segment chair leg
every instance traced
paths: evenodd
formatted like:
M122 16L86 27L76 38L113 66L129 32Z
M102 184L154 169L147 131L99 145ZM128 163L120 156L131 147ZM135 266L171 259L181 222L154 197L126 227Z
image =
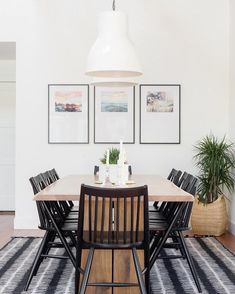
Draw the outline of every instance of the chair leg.
M150 259L149 261L150 255L149 248L145 248L144 251L144 258L145 274L145 284L146 290L148 294L150 293L150 274L149 263Z
M24 288L24 291L27 291L33 277L36 273L43 259L41 256L46 248L48 240L50 236L50 232L48 231L47 230L40 245L34 260L28 277L26 284Z
M132 251L134 263L137 276L140 290L141 294L147 294L146 288L145 287L144 280L143 278L141 269L137 253L136 248L133 248Z
M76 263L75 280L75 294L78 294L79 292L80 277L81 273L79 270L80 266L81 268L81 264L82 250L79 248L77 248L76 253ZM78 244L77 246L79 246Z
M53 242L55 240L56 234L55 232L51 231L49 231L47 237L46 242L45 240L45 245L41 253L41 255L43 254L47 255L49 252L51 248L51 246L47 244L50 242ZM42 259L46 259L46 257L40 257L39 261L36 266L34 272L34 277L37 273L41 263L44 260Z
M159 242L162 236L162 235L159 231L159 233L157 236L155 232L153 236L153 242L151 239L150 250L150 256L152 256L152 255L156 249Z
M56 232L53 231L49 231L48 238L47 242L49 243L50 242L54 242L54 241L56 237ZM44 249L42 253L43 254L47 255L49 252L51 248L51 245L49 245L45 247L45 251Z
M65 232L62 232L58 226L50 211L47 206L45 202L43 202L45 209L49 216L57 233L59 238L64 246L67 253L74 267L76 268L76 263L75 258L71 249L68 244L64 235Z
M89 253L86 264L85 269L85 270L82 282L81 287L79 294L83 294L85 293L88 281L91 268L94 252L94 248L91 248L89 251Z
M200 284L195 267L194 263L190 254L188 250L187 244L186 243L184 239L183 233L180 230L179 233L180 240L183 246L183 248L185 252L186 258L188 262L191 272L199 292L201 293L202 292Z
M75 239L73 232L69 232L69 236L72 242L73 246L77 247L76 246L77 241L76 243L76 237Z
M150 269L151 269L159 254L168 238L171 231L175 223L178 218L179 214L182 210L185 204L183 201L181 204L180 202L177 206L175 214L169 226L162 237L161 238L158 243L155 249L151 254L150 261Z
M148 294L150 293L150 276L149 265L145 273L145 284L146 290Z

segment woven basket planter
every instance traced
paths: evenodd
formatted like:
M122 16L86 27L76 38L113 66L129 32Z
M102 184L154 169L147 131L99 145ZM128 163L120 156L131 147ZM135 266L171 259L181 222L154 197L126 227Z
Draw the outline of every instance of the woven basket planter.
M228 220L227 216L226 205L225 201L224 196L218 198L215 202L205 205L198 201L197 197L195 199L192 211L191 222L193 233L197 235L208 235L219 236L225 233L227 225L227 220Z

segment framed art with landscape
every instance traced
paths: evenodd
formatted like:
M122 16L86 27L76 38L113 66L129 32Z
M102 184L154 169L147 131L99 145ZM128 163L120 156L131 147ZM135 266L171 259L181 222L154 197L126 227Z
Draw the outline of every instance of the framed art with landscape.
M94 143L98 143L103 144L107 143L118 144L121 140L125 143L134 144L135 140L134 124L135 114L135 87L102 87L98 86L94 88Z
M140 144L180 144L181 137L181 133L180 129L181 125L180 118L181 96L181 86L178 84L160 85L162 84L141 84L140 87Z
M48 84L48 143L53 144L89 144L89 85L85 84Z

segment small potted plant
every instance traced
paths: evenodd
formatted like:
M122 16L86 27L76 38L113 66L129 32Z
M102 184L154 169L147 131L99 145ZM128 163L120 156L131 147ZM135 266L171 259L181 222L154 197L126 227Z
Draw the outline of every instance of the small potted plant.
M109 164L117 164L119 158L120 150L116 148L111 148L109 151ZM106 164L107 156L107 150L102 158L100 160L102 164Z
M198 175L199 182L197 194L198 195L195 200L192 212L192 217L191 221L194 234L203 235L209 235L220 236L226 231L227 223L227 215L224 190L227 189L227 191L232 192L234 188L234 179L232 171L235 166L235 160L234 156L233 143L226 142L225 136L221 141L213 135L210 135L203 138L195 147L197 153L194 157L197 166L199 170L199 177Z
M100 160L103 165L103 166L100 167L100 170L101 178L103 178L105 173L107 169L107 164L108 166L109 178L112 183L116 183L120 181L123 183L128 180L128 164L127 164L125 151L122 147L122 152L121 156L122 160L121 165L120 167L120 150L116 148L110 148L112 149L106 151L104 155Z

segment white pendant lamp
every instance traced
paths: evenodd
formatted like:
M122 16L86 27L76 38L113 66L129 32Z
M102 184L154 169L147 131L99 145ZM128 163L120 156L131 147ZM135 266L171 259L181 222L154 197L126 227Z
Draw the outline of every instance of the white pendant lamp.
M99 32L98 37L91 49L88 56L86 74L90 76L99 77L112 77L116 78L123 77L130 77L142 75L142 71L133 45L129 38L127 28L127 16L122 12L115 10L115 0L113 2L113 11L108 11L101 13L99 20Z
M110 87L125 87L134 86L138 84L139 83L135 80L137 79L129 78L102 78L94 77L90 84L95 86Z

